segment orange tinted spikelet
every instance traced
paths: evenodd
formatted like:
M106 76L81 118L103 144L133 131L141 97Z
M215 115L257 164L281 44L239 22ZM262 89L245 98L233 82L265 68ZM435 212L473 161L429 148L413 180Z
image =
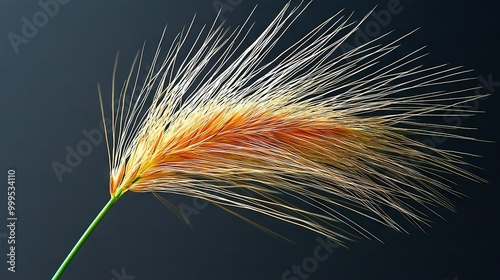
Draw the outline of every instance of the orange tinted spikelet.
M431 122L437 116L461 116L474 114L463 105L482 96L466 95L471 89L464 86L468 71L443 65L427 68L415 64L422 56L421 49L394 59L392 55L400 40L380 46L377 39L343 53L339 52L340 45L353 35L361 23L351 23L349 18L338 14L327 20L277 57L269 57L269 51L306 7L290 8L288 4L259 37L246 48L242 47L247 35L246 23L229 34L221 27L203 28L191 48L184 46L192 25L176 39L160 63L158 49L142 90L136 94L138 74L133 78L133 67L118 99L122 109L112 113L112 139L107 139L110 162L110 194L117 198L127 191L140 192L163 192L201 198L223 207L229 206L255 211L311 230L340 242L351 238L351 233L371 238L371 234L352 218L351 213L377 221L397 230L405 231L394 216L387 214L395 210L414 225L427 224L435 206L454 209L444 194L453 191L442 176L448 173L460 175L475 180L481 180L458 166L465 164L460 153L426 146L411 137L420 135L465 138L448 131L457 127ZM126 108L125 101L127 95L134 101ZM177 54L186 49L189 53L181 59ZM138 70L142 62L142 53L138 62ZM378 63L392 58L389 63Z

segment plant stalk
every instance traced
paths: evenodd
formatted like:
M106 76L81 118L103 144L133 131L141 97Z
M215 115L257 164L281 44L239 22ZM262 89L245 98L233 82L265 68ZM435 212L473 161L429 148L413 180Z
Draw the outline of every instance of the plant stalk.
M110 199L86 230L75 245L63 262L52 278L52 280L58 280L74 257L93 231L101 221L117 200L117 197L111 197Z

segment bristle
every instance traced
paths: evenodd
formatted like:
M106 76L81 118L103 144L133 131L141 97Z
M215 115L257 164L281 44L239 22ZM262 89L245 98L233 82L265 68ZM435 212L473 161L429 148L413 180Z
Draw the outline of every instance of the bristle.
M461 138L451 132L431 132L437 128L446 130L455 128L448 125L428 122L433 117L475 113L462 106L467 102L480 97L463 94L470 89L463 86L468 71L442 65L428 68L417 65L422 56L420 49L382 65L380 61L391 57L400 40L384 45L378 45L378 38L335 57L341 44L354 34L361 23L355 24L338 14L326 21L276 58L268 57L276 42L306 7L298 7L289 11L288 4L259 37L248 48L242 48L248 30L245 25L228 34L220 27L200 32L185 58L178 57L192 28L177 37L162 63L157 62L160 55L159 47L154 59L152 69L159 65L158 73L149 72L144 86L128 109L112 113L113 135L110 150L110 194L117 198L127 191L140 192L161 192L198 197L219 205L248 209L309 229L340 242L351 237L351 233L373 238L349 213L374 220L400 231L405 230L389 212L396 211L417 226L429 223L428 214L437 206L454 209L445 193L454 193L444 176L450 173L476 180L480 179L459 167L463 162L458 153L425 146L412 139L412 135L436 135ZM129 84L134 82L130 75L119 99L123 107ZM446 90L450 84L458 85L459 90ZM152 92L152 105L146 105Z

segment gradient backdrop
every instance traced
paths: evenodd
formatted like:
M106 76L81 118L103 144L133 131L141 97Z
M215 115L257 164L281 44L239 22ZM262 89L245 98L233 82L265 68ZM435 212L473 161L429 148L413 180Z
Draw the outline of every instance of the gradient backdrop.
M112 70L116 52L120 49L119 79L123 79L136 52L146 40L145 62L149 62L164 27L168 23L163 48L167 48L175 35L197 15L194 31L213 21L222 2L227 26L238 26L258 3L253 20L257 22L249 37L254 39L287 1L226 0L142 1L13 1L1 0L0 5L0 134L0 279L49 279L79 237L108 199L108 170L106 149L103 141L95 141L86 155L73 162L72 172L57 176L52 167L53 162L65 163L69 152L83 146L88 134L96 133L101 119L96 84L101 82L105 95L109 97ZM148 280L153 279L290 279L376 279L433 280L500 279L500 213L499 168L495 163L500 157L498 144L446 140L440 147L467 151L485 156L470 161L485 170L470 169L488 180L490 184L479 184L456 178L458 189L470 197L465 199L452 198L458 209L457 213L442 212L446 221L436 219L432 228L425 228L425 233L416 228L409 228L410 235L395 232L375 224L366 226L386 243L366 240L350 244L350 249L327 247L313 233L252 213L246 216L294 240L295 244L269 235L218 208L190 198L166 196L172 203L190 211L191 229L150 194L127 193L105 218L69 266L62 279ZM460 119L461 125L479 127L468 135L499 142L499 120L500 64L499 41L500 11L498 1L489 0L461 1L362 0L340 1L315 1L278 46L282 48L300 38L310 29L344 7L347 14L356 11L353 19L359 19L376 6L376 12L387 10L389 5L397 5L398 12L379 24L373 16L367 20L380 28L371 30L373 37L395 29L388 41L420 27L419 31L403 42L401 54L426 45L430 55L422 61L426 65L448 63L474 69L471 75L481 79L485 87L480 93L492 92L491 97L478 101L478 109L488 112L479 116ZM16 169L16 273L7 272L7 171L10 167ZM302 267L302 273L293 272L293 265ZM35 21L39 24L36 30L27 26ZM46 12L42 6L52 3Z

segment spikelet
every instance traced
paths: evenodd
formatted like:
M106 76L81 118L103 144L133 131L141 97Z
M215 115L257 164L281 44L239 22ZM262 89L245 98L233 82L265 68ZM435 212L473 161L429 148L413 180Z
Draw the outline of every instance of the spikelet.
M193 25L178 35L162 61L159 47L144 85L137 93L138 70L142 63L142 52L137 58L118 98L121 109L112 112L112 139L107 139L110 164L110 195L117 199L126 192L161 192L200 198L222 207L232 207L253 210L271 217L309 229L341 243L355 235L373 237L354 217L372 219L398 231L405 231L394 212L416 225L428 224L435 207L454 208L445 193L455 193L444 175L452 173L479 181L478 177L459 167L464 164L460 153L427 146L413 139L421 135L469 139L452 133L453 126L431 122L437 117L471 115L465 103L482 96L466 95L471 89L464 86L469 71L443 65L426 68L417 63L424 55L422 49L394 58L400 39L388 44L382 44L376 39L343 53L339 51L341 45L354 34L363 21L357 23L339 13L331 17L276 57L268 56L278 40L308 5L290 8L288 3L253 43L244 48L249 29L248 22L230 33L215 25L200 31L191 47L185 45ZM125 99L133 100L132 104L125 106Z

